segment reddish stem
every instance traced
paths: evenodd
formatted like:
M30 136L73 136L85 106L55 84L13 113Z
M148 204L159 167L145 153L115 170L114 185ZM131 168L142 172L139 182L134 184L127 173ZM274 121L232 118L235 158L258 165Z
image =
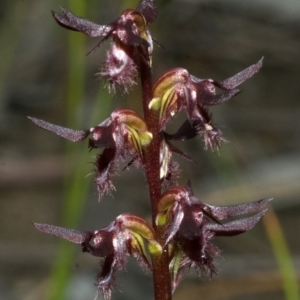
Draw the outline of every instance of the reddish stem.
M163 245L164 241L162 233L158 229L155 224L155 220L157 213L157 205L161 195L160 166L159 158L160 154L159 114L153 110L149 110L148 106L152 98L152 72L151 68L148 64L141 62L140 67L140 74L142 90L144 117L148 127L148 130L153 134L153 138L150 144L145 151L145 166L147 179L149 187L150 196L152 211L152 221L153 227L156 231L158 241ZM152 257L153 271L153 279L155 300L172 300L171 279L169 271L169 257L167 251L163 251L162 255Z
M159 120L158 115L155 110L149 110L148 106L152 98L152 77L151 68L147 65L145 63L141 63L140 72L142 91L144 117L149 131L152 133L153 137L150 145L146 148L145 153L146 174L150 192L151 205L152 209L152 220L154 225L157 212L157 204L160 198L161 192L161 186L159 174L160 170L159 154L160 150L160 140L158 124Z

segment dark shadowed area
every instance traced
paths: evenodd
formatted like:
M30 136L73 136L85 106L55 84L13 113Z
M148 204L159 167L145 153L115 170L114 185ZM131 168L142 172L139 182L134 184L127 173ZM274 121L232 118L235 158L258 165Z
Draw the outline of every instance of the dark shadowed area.
M297 276L300 282L300 244L298 233L300 226L300 41L300 1L256 0L249 1L227 0L158 0L159 17L150 27L153 37L162 47L155 44L153 59L153 76L156 80L162 73L174 67L183 67L196 77L222 80L235 74L264 57L264 64L261 71L241 86L242 93L220 106L212 107L215 123L229 142L221 147L219 154L205 151L200 138L184 143L177 143L178 148L187 152L198 164L188 162L177 157L182 169L180 184L184 184L190 179L196 196L203 202L214 205L226 205L246 202L268 197L275 199L271 204L280 222ZM47 299L49 281L59 242L58 238L41 234L32 226L32 222L47 223L62 226L65 205L66 179L73 174L66 172L66 152L79 146L35 126L26 117L31 116L67 127L69 107L66 102L69 64L68 32L56 24L51 15L51 10L59 11L59 5L69 8L67 0L43 1L5 1L1 2L0 15L0 220L0 300L36 300ZM193 300L274 300L285 299L281 274L265 229L265 222L260 222L252 231L240 236L229 238L216 238L215 242L222 251L222 258L217 259L219 274L210 280L191 272L180 285L174 296L174 300L188 299ZM98 204L96 188L91 183L76 230L95 230L106 226L118 215L124 212L131 212L150 219L150 207L148 193L142 171L133 167L128 170L120 170L114 180L116 191L112 197L107 196ZM95 52L85 57L83 104L72 108L74 119L81 117L83 127L73 129L87 129L103 121L102 117L94 123L91 118L96 106L102 116L99 94L103 88L95 77L109 44L107 41ZM67 300L94 299L96 288L93 284L99 267L98 259L81 252L78 246L71 272ZM126 273L120 273L112 299L153 299L151 277L131 259ZM87 8L84 17L105 25L119 16L125 4L121 1L94 0L86 2ZM108 99L110 108L128 107L141 112L140 88L137 84L128 95L117 94ZM85 140L84 156L80 177L85 184L93 181L93 167L91 163L97 151L88 152L88 146ZM86 53L95 46L99 39L86 38ZM170 133L179 124L174 121L169 128ZM110 115L104 112L106 118Z

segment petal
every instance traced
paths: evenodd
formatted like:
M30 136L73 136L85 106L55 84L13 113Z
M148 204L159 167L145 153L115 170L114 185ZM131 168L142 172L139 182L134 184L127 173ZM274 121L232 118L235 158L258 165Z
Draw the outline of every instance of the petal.
M184 217L181 222L180 227L178 231L178 235L186 240L193 240L198 238L203 234L201 229L199 228L203 221L203 213L200 211L196 210L196 207L194 206L185 205L181 210L184 216Z
M95 177L94 182L96 184L99 196L99 201L104 195L105 194L110 194L111 191L115 189L111 181L111 176L115 174L116 164L116 149L114 148L106 148L101 154L97 156L95 166L96 164Z
M202 230L202 234L199 239L188 240L184 240L182 247L184 251L188 258L185 258L182 263L182 265L186 265L188 267L196 267L203 275L212 277L213 274L217 274L216 268L214 262L214 258L220 254L220 250L209 241L213 238L213 234L207 230Z
M117 217L116 222L120 222L120 226L126 228L130 233L130 235L133 235L137 240L134 242L138 242L137 247L142 247L140 254L142 259L145 255L144 252L143 243L139 242L141 239L139 238L144 238L148 243L148 248L151 255L158 255L162 253L162 248L159 243L155 239L155 234L154 230L150 224L143 219L135 215L127 213L129 214L123 214Z
M167 140L178 140L183 141L191 139L198 135L202 135L205 146L204 149L207 150L209 149L213 151L218 150L222 142L227 142L222 136L222 132L215 127L212 122L212 118L208 111L202 107L198 105L198 111L194 110L195 117L191 120L186 120L174 134L164 133Z
M178 140L183 141L188 140L193 138L198 134L195 126L192 125L189 120L186 120L179 128L176 133L172 134L165 133L167 140Z
M115 279L115 273L117 269L115 259L113 255L111 255L106 257L103 263L102 268L98 275L97 276L97 284L96 282L97 287L102 293L105 300L110 300L111 298L111 293Z
M142 135L140 134L136 131L129 127L127 127L128 131L128 137L127 135L128 141L128 143L134 148L136 152L141 158L143 157L143 153L142 148L150 144L152 138L152 134L151 133L147 134L147 133Z
M245 81L250 78L259 71L262 66L263 60L263 58L261 58L257 63L252 65L239 73L223 81L219 82L215 81L214 84L222 89L226 90L230 90L236 87Z
M180 206L178 204L176 208L175 207L174 215L171 222L167 225L167 227L165 231L165 239L166 237L165 245L167 245L173 238L177 233L178 232L183 221L184 221L185 215Z
M196 164L198 164L198 163L185 153L180 150L168 141L166 141L167 144L169 148L172 152L177 154L184 158L190 162L192 162Z
M62 7L60 7L61 10L63 14L62 15L52 11L53 16L57 23L63 27L64 27L71 30L82 32L92 37L102 36L106 36L114 29L110 26L107 26L99 25L83 18L76 16L66 9Z
M74 142L82 141L83 140L89 135L90 131L88 130L75 130L63 127L49 123L42 120L30 117L28 117L31 121L40 127L48 131L50 131L64 138Z
M140 0L136 9L139 12L143 15L147 23L152 23L157 17L157 9L156 2L153 0Z
M65 228L47 224L35 223L33 223L36 228L41 231L45 233L60 237L67 240L77 244L81 244L85 242L87 242L91 239L93 234L92 232L88 232Z
M160 227L166 226L168 220L168 216L167 213L158 213L155 220L155 224Z
M111 115L111 118L119 123L123 123L139 131L147 131L147 126L145 122L142 117L139 116L135 111L128 109L117 109L119 110L115 110Z
M121 43L127 46L136 47L134 48L140 47L141 54L145 55L145 59L148 55L147 50L149 46L149 45L148 41L136 34L132 29L133 22L132 19L127 19L122 25L118 24L113 34L118 38Z
M149 109L159 110L160 125L160 129L163 129L172 116L180 111L184 105L187 106L187 102L190 102L185 98L190 98L187 83L189 74L188 74L187 70L180 68L174 68L167 72L162 75L156 82L153 88L153 98L148 105Z
M117 228L114 234L113 241L114 256L115 258L116 264L116 268L121 269L125 269L126 259L127 261L127 255L131 254L130 253L129 250L128 243L130 239L130 236L127 231L121 228L120 229L118 225L115 227Z
M136 83L136 79L138 72L137 67L132 57L129 56L126 50L127 48L121 45L120 46L121 42L117 41L114 41L111 48L107 52L106 59L99 72L95 75L106 80L108 84L109 91L115 93L117 86L123 93L127 93L129 89Z
M223 220L232 217L240 215L245 214L256 212L264 208L265 208L268 203L268 202L272 200L271 198L266 198L253 202L235 205L225 206L212 206L205 204L203 204L203 210L207 212L215 218L219 220Z
M153 87L153 98L162 97L165 92L170 88L175 86L178 83L187 83L189 77L189 73L186 69L178 68L174 68L164 73L156 82Z
M200 104L207 106L211 106L220 104L230 99L234 96L240 93L241 91L237 89L233 89L225 92L221 94L215 95L208 95L204 96L199 100Z
M138 114L131 110L127 109L120 109L115 111L111 115L111 119L115 122L124 129L125 133L127 136L127 141L132 148L134 148L138 155L141 157L143 156L142 148L150 144L152 138L152 134L147 130L147 126L145 122Z
M165 192L164 192L159 201L157 207L158 212L163 212L169 210L174 204L174 203L178 201L182 198L184 198L188 196L185 189L179 186L175 186L175 187L170 188Z
M138 261L142 266L148 268L146 269L151 270L151 266L147 258L146 251L142 237L138 234L132 232L131 241L130 245L134 256L136 257Z
M245 218L227 223L222 225L211 223L204 225L206 229L212 232L217 236L232 236L240 234L245 232L248 231L253 228L260 219L264 216L267 211L267 209L264 210L251 217Z
M195 106L192 113L192 116L189 116L189 120L186 120L179 128L176 133L172 134L168 134L167 138L169 139L176 140L180 140L182 141L194 138L196 135L206 130L212 130L216 131L216 130L212 124L212 117L208 110L203 107L199 105L198 104L196 108Z
M172 279L172 292L174 293L182 277L183 269L185 269L181 266L184 254L181 248L176 245L174 245L175 249L173 251L172 255L172 259L169 265L169 267Z
M116 147L116 143L113 136L113 126L110 124L106 126L97 126L90 129L91 134L92 132L92 137L89 141L89 148L114 148Z
M155 234L154 230L150 224L143 219L133 214L127 213L128 214L123 214L119 215L116 219L116 221L121 223L125 228L140 235L147 240L151 240L155 238Z
M170 175L169 170L170 172L170 165L172 156L172 152L165 139L162 139L160 145L160 154L159 158L160 168L160 179L166 179Z

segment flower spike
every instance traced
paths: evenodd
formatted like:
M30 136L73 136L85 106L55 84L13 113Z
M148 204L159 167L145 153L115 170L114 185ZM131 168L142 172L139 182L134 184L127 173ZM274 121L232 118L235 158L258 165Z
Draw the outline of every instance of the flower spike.
M235 75L220 81L208 78L204 79L196 77L183 68L174 68L165 73L152 85L152 62L153 42L163 47L151 37L149 26L157 17L156 0L139 0L136 9L125 9L121 15L105 26L75 15L66 8L60 7L61 13L52 11L53 18L61 26L69 30L80 32L88 36L97 38L97 43L87 54L91 54L105 42L111 40L104 60L95 76L106 81L110 93L119 89L126 94L140 76L144 118L131 109L117 109L111 112L110 116L94 127L82 130L76 130L52 124L36 118L28 117L35 125L73 142L79 142L87 139L89 151L96 149L94 165L94 181L98 194L98 200L115 189L112 180L122 161L126 169L133 164L137 167L142 166L148 184L152 213L152 226L145 220L131 213L125 213L118 216L107 227L92 231L83 231L38 223L33 223L37 230L66 240L81 246L82 251L101 258L101 266L96 278L97 293L95 300L102 294L105 300L110 300L118 271L126 271L127 257L134 257L143 268L153 271L154 294L157 299L171 299L172 295L183 276L184 271L193 268L200 274L212 277L217 271L214 261L221 252L213 243L213 238L220 236L234 236L252 229L266 213L268 203L271 199L263 199L249 203L224 206L215 206L203 203L196 198L189 181L185 187L177 186L176 180L180 172L179 164L172 159L174 152L189 161L196 163L191 157L177 148L175 142L189 140L199 135L203 140L205 150L218 151L221 144L227 141L223 138L222 133L214 123L209 107L224 103L241 92L239 86L259 71L262 66L263 58ZM186 118L179 128L172 133L165 132L167 125L181 110L185 110Z

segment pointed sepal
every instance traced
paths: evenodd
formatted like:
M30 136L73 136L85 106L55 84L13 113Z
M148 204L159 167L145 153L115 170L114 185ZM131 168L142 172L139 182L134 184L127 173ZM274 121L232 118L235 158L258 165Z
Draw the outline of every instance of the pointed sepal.
M66 8L60 7L62 14L59 14L53 11L52 10L52 14L56 22L61 26L66 28L70 30L77 31L84 33L89 36L94 37L101 36L105 36L109 34L112 30L112 26L107 26L99 25L83 18L77 16L73 14L68 10Z
M35 118L31 117L28 116L28 120L29 118L33 123L42 128L46 130L54 133L68 140L75 142L81 141L85 139L86 139L90 132L89 130L75 130L63 127L49 123L40 119Z
M52 225L46 224L36 223L32 223L35 227L35 228L44 233L45 233L59 237L67 240L76 244L81 244L90 240L92 233L90 232L82 231L60 227Z
M258 72L261 68L263 64L263 56L258 62L250 66L244 70L233 76L225 80L219 82L217 81L213 82L219 87L225 90L229 90L233 89L244 82L245 81L250 78Z

